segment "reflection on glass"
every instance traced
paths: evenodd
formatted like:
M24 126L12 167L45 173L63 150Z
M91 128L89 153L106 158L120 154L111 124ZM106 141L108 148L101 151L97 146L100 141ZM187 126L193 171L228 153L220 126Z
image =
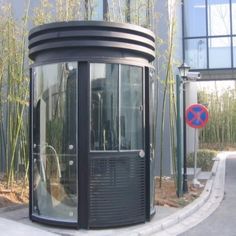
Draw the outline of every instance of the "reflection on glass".
M130 19L130 23L140 25L144 27L150 26L149 25L150 23L148 21L148 11L151 10L147 8L151 6L148 6L148 4L148 0L146 1L147 3L145 4L144 5L143 1L131 0L129 1L130 7L129 5L130 13L129 12Z
M150 124L150 206L151 214L153 213L155 205L155 163L156 157L155 159L156 153L156 131L157 111L157 80L155 79L154 72L153 70L150 70L149 78L150 78L149 90L149 94Z
M235 22L236 16L236 0L231 0L232 4L232 20L233 18L232 23L232 30L233 32L231 33L236 34L236 20Z
M203 69L207 67L207 55L206 48L207 50L206 43L206 39L200 38L196 38L198 39L191 39L185 40L185 53L186 63L193 69Z
M103 20L103 16L104 4L107 4L103 2L105 1L103 0L97 0L99 1L94 1L93 5L91 6L90 6L92 15L92 20L101 20L99 21ZM91 2L90 2L90 5L93 3Z
M209 68L227 68L231 67L231 51L230 53L231 42L229 37L222 37L218 38L210 38L209 41Z
M76 158L77 151L76 144L76 129L77 125L76 120L77 115L76 94L77 81L76 83L77 63L60 63L41 66L34 68L34 74L33 83L34 87L33 102L33 214L44 218L44 217L55 220L59 220L75 222L77 218Z
M230 7L229 0L208 0L208 35L212 36L215 35L229 35L230 33Z
M234 67L236 67L236 37L233 37L233 55Z
M142 68L139 67L122 65L121 68L120 94L120 148L124 150L137 150L143 148L143 116L142 118L143 110L143 104L142 81Z
M113 1L115 0L107 0L108 4L108 17L109 21L120 22L126 22L127 15L128 11L127 0Z
M90 128L91 144L91 150L118 150L118 85L118 64L109 64L95 63L91 65L90 69L91 81L91 123Z
M90 139L90 146L91 150L120 150L118 149L127 150L136 150L143 149L143 95L142 74L143 72L142 67L113 64L94 63L90 65L91 87L91 100ZM119 77L119 66L121 72Z
M152 13L154 8L154 5L152 0L141 1L133 0L128 0L130 1L124 0L115 1L113 0L107 0L108 6L108 8L107 17L109 21L118 22L126 22L143 26L143 27L150 28L151 26Z
M205 0L189 0L184 2L184 12L185 20L184 18L185 26L184 24L185 33L185 37L205 36L206 34L206 9Z

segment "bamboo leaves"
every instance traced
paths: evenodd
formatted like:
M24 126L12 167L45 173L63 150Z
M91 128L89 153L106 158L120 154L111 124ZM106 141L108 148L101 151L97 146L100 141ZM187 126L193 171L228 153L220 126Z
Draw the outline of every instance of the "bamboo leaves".
M12 10L9 4L2 5L0 16L1 21L0 28L1 33L0 40L0 59L1 63L0 70L0 118L1 116L0 122L1 140L0 144L1 148L1 162L2 164L1 169L6 171L6 175L8 180L8 188L11 184L15 179L15 168L20 158L19 154L24 154L24 167L28 166L27 146L26 142L22 142L21 137L25 137L27 141L27 123L25 121L26 112L28 105L28 84L29 80L26 72L29 68L25 68L26 48L26 43L29 2L28 3L25 15L20 23L16 22L12 14Z
M203 89L198 92L198 102L203 104L207 104L210 116L209 121L205 128L201 130L200 137L200 145L203 147L211 148L220 150L229 147L235 147L236 137L235 133L236 125L236 89L232 87L222 91L218 93L217 87L215 82L215 91L211 92Z

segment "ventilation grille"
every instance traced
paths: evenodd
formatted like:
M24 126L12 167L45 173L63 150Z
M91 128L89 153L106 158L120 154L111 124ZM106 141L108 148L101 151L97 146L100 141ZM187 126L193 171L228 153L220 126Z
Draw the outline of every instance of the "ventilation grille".
M97 228L102 227L108 227L126 225L144 222L145 220L145 188L144 184L145 182L145 160L131 154L129 154L125 157L113 157L106 158L94 157L90 159L90 202L89 223L89 227L93 227Z

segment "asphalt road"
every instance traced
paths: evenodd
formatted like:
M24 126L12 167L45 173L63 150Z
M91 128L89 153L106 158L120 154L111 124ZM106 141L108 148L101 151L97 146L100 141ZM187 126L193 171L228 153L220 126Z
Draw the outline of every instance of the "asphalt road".
M217 235L224 236L236 236L236 156L231 156L227 158L226 162L225 191L225 195L223 200L221 204L217 210L210 216L204 221L195 227L184 233L179 235L184 236L219 236Z

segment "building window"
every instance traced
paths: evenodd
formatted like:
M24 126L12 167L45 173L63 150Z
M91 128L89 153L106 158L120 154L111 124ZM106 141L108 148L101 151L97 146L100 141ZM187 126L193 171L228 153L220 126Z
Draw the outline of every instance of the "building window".
M91 63L90 68L91 84L90 123L90 149L93 151L97 150L100 151L136 150L143 149L144 142L143 137L144 132L143 119L143 115L144 111L143 106L143 68L135 66L127 65L96 63Z
M209 68L227 68L231 67L231 60L230 43L231 45L230 38L228 37L220 37L218 38L210 38L209 41Z
M232 66L236 67L236 37L233 37L233 59L234 65Z
M231 33L236 34L236 21L233 19L236 19L236 0L231 0L232 4L232 8L231 6L232 12L232 20L233 18L232 25L232 30L233 32Z
M191 68L196 69L194 68L203 69L207 68L207 50L206 52L207 46L206 39L204 38L199 38L195 39L189 39L185 40L185 61Z
M188 1L184 1L186 2L184 6L185 25L185 37L189 37L204 36L206 35L206 9L205 0L190 0Z
M235 40L232 35L236 34L236 0L184 0L184 47L184 60L194 69L198 69L231 68L236 66L235 44Z
M230 7L229 0L208 0L208 34L209 36L222 35L229 35L230 33Z
M91 119L90 123L91 146L91 150L118 150L118 127L117 129L118 121L118 79L119 73L118 75L119 68L117 64L113 64L93 63L90 68L91 82Z
M96 3L94 5L94 14L92 16L92 20L103 20L104 18L104 1L99 0L101 1L96 1Z
M33 215L38 216L43 216L49 219L61 221L67 221L68 219L72 222L77 222L77 207L78 197L77 186L78 177L76 172L77 164L77 144L78 140L76 132L77 128L78 107L77 100L77 78L78 68L76 62L67 63L49 64L35 67L33 70L33 104L32 108L33 116L32 122L33 128L33 183L33 200L32 204L33 211Z

